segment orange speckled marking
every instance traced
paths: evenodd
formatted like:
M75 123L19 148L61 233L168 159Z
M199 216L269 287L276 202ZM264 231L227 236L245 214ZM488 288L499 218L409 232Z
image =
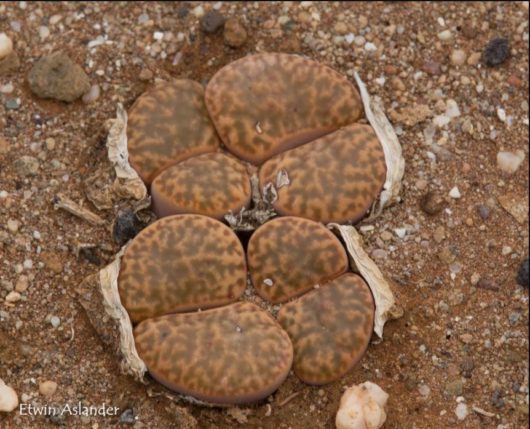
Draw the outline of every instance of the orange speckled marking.
M332 382L344 376L361 358L367 349L373 328L374 316L374 303L370 290L362 278L354 274L348 273L282 307L278 315L278 321L288 333L294 346L294 371L299 378L308 384L323 384Z
M278 171L285 170L291 183L278 189L278 199L273 205L279 214L303 217L325 223L331 222L344 223L349 221L355 222L361 219L370 207L382 188L386 177L386 166L382 147L372 128L367 125L353 124L319 139L278 155L263 164L259 172L260 184L262 188L269 182L275 184Z
M191 395L197 399L217 404L236 404L256 401L266 397L275 391L288 375L293 360L293 349L288 335L269 314L255 305L247 302L240 302L225 307L194 313L170 315L144 321L135 328L134 332L137 351L146 364L151 375L165 386L182 394Z
M243 207L248 208L250 203L251 195L250 179L244 165L232 157L222 153L209 153L190 158L167 169L155 178L151 187L151 192L153 204L153 210L159 218L173 214L186 213L202 214L222 220L229 211L236 213Z
M249 241L247 252L249 269L253 285L261 297L273 303L284 302L290 298L300 295L318 284L322 284L344 273L348 268L348 257L340 241L322 224L306 219L294 217L281 217L269 221L256 230Z
M200 84L191 80L181 79L158 85L140 96L129 110L127 130L129 157L131 164L145 182L150 184L157 174L166 168L176 163L192 156L217 150L220 144L219 140L204 104L204 90Z
M135 323L150 317L154 317L174 312L192 311L199 308L203 309L230 303L238 299L243 293L246 286L247 270L244 250L235 233L219 221L201 215L176 215L161 219L141 231L125 251L118 280L118 284L121 301Z
M362 113L362 106L359 94L353 85L342 75L328 67L297 55L272 53L248 56L228 64L215 74L207 86L205 94L206 105L220 137L228 149L240 158L258 165L274 155L312 140L358 120Z

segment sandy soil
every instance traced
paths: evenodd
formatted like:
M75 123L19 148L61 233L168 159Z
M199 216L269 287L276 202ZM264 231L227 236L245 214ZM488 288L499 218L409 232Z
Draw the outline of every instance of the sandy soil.
M0 30L12 37L21 65L15 73L0 77L0 378L13 387L22 403L108 405L119 407L118 417L24 416L18 410L0 414L1 428L87 427L182 428L331 428L344 387L370 379L389 392L387 428L523 428L528 426L528 289L516 284L517 270L528 250L528 2L484 3L333 2L237 3L59 3L3 2L0 6ZM76 284L110 260L119 247L108 231L118 209L98 211L85 199L86 181L106 160L104 121L114 116L118 101L128 106L155 81L181 75L205 82L225 63L257 51L297 52L319 60L348 75L357 68L372 94L380 96L402 142L406 164L402 203L387 210L364 236L366 245L385 274L394 282L394 293L405 310L405 317L387 324L384 342L372 344L358 367L341 381L321 387L308 387L293 375L262 404L230 410L200 408L149 395L150 389L121 374L113 354L103 346L75 297ZM42 55L62 49L100 86L101 94L94 103L64 103L39 99L30 92L26 78L34 62ZM215 7L226 17L239 16L249 33L245 45L236 49L224 45L222 30L213 36L200 31L200 7L207 11ZM85 205L106 220L105 226L93 226L53 207L53 199L59 192ZM498 67L487 67L478 60L489 40L506 36L512 55ZM497 166L497 152L522 150L526 161L511 175ZM429 190L441 195L444 208L435 215L426 214L420 201ZM14 165L24 155L35 157L40 164L36 175L23 177ZM431 125L439 116L456 103L458 110L443 128ZM524 206L519 220L506 210L505 195ZM50 398L39 392L39 383L51 380L59 386ZM466 403L469 414L460 422L454 413L458 401ZM16 302L4 301L14 287L22 297ZM78 251L82 244L94 244L93 251ZM404 239L395 234L395 228L406 228ZM88 47L101 35L106 43ZM448 196L456 185L461 198ZM154 32L162 32L165 38L156 42ZM60 318L57 328L50 323L53 316Z

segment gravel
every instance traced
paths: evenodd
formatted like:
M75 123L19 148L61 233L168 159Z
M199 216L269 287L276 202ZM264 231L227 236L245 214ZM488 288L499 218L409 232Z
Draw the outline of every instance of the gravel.
M40 3L0 2L1 28L13 42L13 52L0 60L0 252L3 269L0 279L0 376L29 402L49 403L39 392L39 381L53 380L60 385L52 399L58 404L81 401L95 405L106 402L141 416L143 427L168 427L196 420L190 429L212 425L224 429L234 427L224 411L186 404L178 407L163 397L147 397L146 386L120 374L112 347L106 347L75 300L76 286L87 277L109 262L120 247L109 230L122 205L97 211L86 195L92 177L106 168L105 121L115 116L117 102L129 109L138 96L158 82L179 76L207 82L221 66L249 54L269 51L292 52L317 60L352 78L357 70L372 95L377 96L399 135L406 163L400 203L386 209L361 233L365 250L391 282L398 303L407 309L403 318L386 324L389 330L378 346L371 345L363 361L337 383L317 389L302 386L293 374L269 400L252 406L247 426L330 427L343 389L361 379L375 379L390 395L387 422L388 427L522 427L527 416L528 278L515 280L522 261L528 254L528 2L427 3L372 2L368 3L312 2L222 2L140 3L132 2ZM86 95L91 85L99 85L99 98L91 103L46 101L27 90L27 75L39 58L62 49L85 71L90 83L79 97ZM244 27L244 37L230 43L226 30L209 36L201 30L201 18L215 7L220 14ZM52 200L60 192L106 219L106 224L97 228L53 206ZM509 59L494 68L483 63L483 48L498 35L509 39ZM5 428L53 426L49 418L31 420L14 411L0 417ZM521 149L526 157L514 173L505 172L496 164L499 152L517 153ZM442 207L430 216L419 203L428 190L442 196ZM454 413L456 396L464 395L469 414L462 423ZM450 56L459 49L468 57L462 65L454 65ZM113 178L103 175L91 182L103 188L112 186ZM469 378L464 377L463 361L471 356L475 366ZM499 419L472 412L472 404L499 414ZM498 388L505 407L497 409L491 401L494 390ZM282 408L275 405L298 390L302 393ZM420 105L432 113L420 123L416 108ZM107 425L106 419L92 418L80 426ZM456 185L464 197L454 201L447 193ZM8 99L21 99L19 109L6 109ZM406 113L399 125L390 116L391 111ZM397 228L407 228L408 234L400 240L392 232ZM20 294L19 302L4 302L11 291ZM419 394L420 384L431 388L428 398ZM46 26L50 33L42 42L38 29ZM52 328L50 315L60 317L60 326ZM7 220L19 222L15 233L8 228ZM440 40L438 33L449 30L449 41ZM69 417L62 423L66 428L79 420ZM25 260L34 261L31 270L23 269ZM377 47L377 51L365 51L368 42ZM282 26L277 20L284 15L289 19ZM16 161L26 156L33 160L29 163ZM33 231L40 231L41 239L34 239ZM383 240L385 230L394 237ZM151 379L148 388L157 386Z

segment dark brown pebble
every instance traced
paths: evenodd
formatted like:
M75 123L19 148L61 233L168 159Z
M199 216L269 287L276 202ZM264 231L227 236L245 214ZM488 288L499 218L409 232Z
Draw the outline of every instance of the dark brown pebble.
M492 280L485 278L481 278L483 279L480 279L476 286L477 288L494 291L498 291L500 289L498 285L494 282Z
M483 204L481 204L477 206L477 209L481 218L484 220L487 220L490 216L491 211L489 207Z
M213 10L206 13L201 20L201 30L208 34L212 34L216 33L220 29L221 29L225 22L224 16L218 12Z
M435 215L441 212L446 206L446 202L443 197L439 194L433 191L430 191L421 198L420 202L420 206L424 212L430 215Z
M462 26L461 31L462 35L467 39L473 39L477 36L477 31L475 27L472 22L468 21L466 21Z
M441 73L441 67L440 63L433 61L427 61L423 64L422 69L423 71L431 75L437 75Z

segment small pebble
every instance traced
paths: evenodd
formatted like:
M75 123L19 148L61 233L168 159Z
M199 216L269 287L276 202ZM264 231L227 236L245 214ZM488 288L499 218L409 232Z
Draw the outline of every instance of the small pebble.
M517 279L517 283L521 286L528 288L529 288L529 259L527 256L521 263L518 270Z
M39 383L39 392L44 396L48 398L52 397L56 391L57 389L57 383L49 380Z
M9 98L5 103L5 107L10 110L16 110L20 107L21 103L21 102L20 98Z
M510 54L510 48L508 40L505 38L495 38L490 41L486 47L482 54L482 61L488 66L492 67L497 66L501 64L507 60Z
M502 151L497 153L497 165L499 169L506 173L511 174L515 173L519 168L523 162L525 158L525 152L521 150L517 150L516 152L508 152Z
M153 72L150 70L146 68L143 68L140 72L138 76L140 80L144 81L148 81L152 79L153 77Z
M431 75L437 75L441 73L441 67L440 63L433 61L427 61L423 64L422 69L423 71Z
M50 31L48 27L46 26L40 26L38 32L39 30L39 36L41 40L41 41L45 41L49 36L50 35Z
M376 45L370 42L367 42L364 47L364 50L368 52L373 52L377 51L377 49Z
M18 397L14 389L6 385L4 381L0 378L0 412L10 412L14 410L18 407Z
M406 228L396 228L395 227L394 232L399 238L403 239L406 235L407 231Z
M15 287L15 290L20 293L23 293L28 289L29 285L29 279L27 276L23 275L21 275L17 280Z
M505 406L505 402L501 396L502 394L502 392L498 388L494 390L494 391L491 398L491 401L494 406L498 408L502 408Z
M420 206L422 210L426 213L430 215L435 215L439 213L446 207L446 203L444 199L441 195L434 191L430 191L423 196L420 201Z
M478 52L474 52L468 57L467 62L468 65L476 66L479 62L481 57L481 54Z
M458 420L464 420L468 415L468 409L466 404L464 403L460 403L456 406L455 413L456 417L457 415Z
M238 18L232 17L227 20L224 26L224 30L223 35L225 44L231 47L236 48L240 47L244 45L248 37L247 32L245 28Z
M7 227L8 229L11 233L15 233L18 231L20 224L20 222L16 220L12 219L8 219L7 223Z
M205 12L203 7L199 5L192 9L191 12L195 17L200 18L203 16L204 16Z
M382 260L386 259L388 255L386 251L382 249L376 249L372 251L371 255L374 259L378 259Z
M11 291L5 298L5 301L9 303L13 303L17 302L21 299L21 295L20 293L15 291Z
M209 34L213 34L220 30L223 27L225 20L224 16L216 10L211 10L206 13L201 19L201 29L204 33Z
M426 397L430 396L431 390L428 385L422 384L419 388L418 390L421 396Z
M82 100L85 104L89 104L95 101L99 98L100 94L100 87L98 84L94 84L87 93L83 95Z
M380 234L381 239L384 241L389 241L391 240L393 236L391 232L386 230Z
M512 253L513 249L509 246L503 246L501 253L504 256L506 256Z
M484 220L486 220L490 217L491 211L491 210L487 205L481 204L477 206L477 209L481 218Z
M142 227L141 223L134 212L130 210L125 210L127 211L120 212L115 220L113 228L113 236L115 241L119 244L125 244L129 240L135 237L140 231Z
M476 287L481 289L493 291L497 291L500 289L498 285L493 281L487 278L480 278L476 284Z
M455 49L451 54L451 63L454 65L458 66L462 66L466 61L466 55L465 51L460 49Z
M0 92L4 94L9 94L13 92L14 91L14 87L12 83L8 83L4 85L1 85L0 88Z
M2 32L1 34L0 32L0 59L4 58L10 54L13 50L13 44L12 40L8 37L6 33Z
M51 324L53 328L58 328L60 325L60 318L56 316L52 316L50 319L50 324Z
M445 30L439 33L438 34L438 38L443 41L447 41L451 39L452 39L452 34L450 30Z
M461 194L457 186L456 186L452 188L449 193L449 196L454 199L458 199L461 198Z
M496 112L497 112L497 116L501 122L506 122L506 111L502 108L498 108Z
M120 416L120 420L119 418L120 423L134 424L137 421L134 410L130 408L126 408Z
M363 46L366 42L366 39L362 36L356 36L354 40L355 45L359 46Z

